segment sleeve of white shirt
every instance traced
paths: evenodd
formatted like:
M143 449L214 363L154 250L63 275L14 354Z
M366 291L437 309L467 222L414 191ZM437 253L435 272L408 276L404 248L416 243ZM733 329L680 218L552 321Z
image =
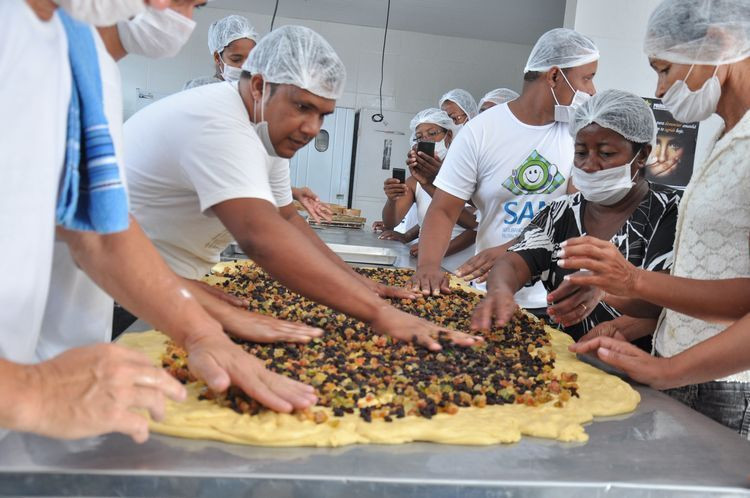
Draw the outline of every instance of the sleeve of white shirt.
M273 163L269 173L269 179L271 188L278 207L287 206L293 202L290 174L289 160L277 158Z
M468 201L476 191L478 176L478 144L472 129L465 127L456 137L450 147L444 162L434 182L435 187L463 200Z
M262 199L276 205L267 167L267 156L259 139L250 129L231 125L236 124L230 121L226 123L207 123L200 136L191 143L187 143L183 151L180 163L189 183L193 186L199 198L201 211L204 212L215 205L231 199L248 198Z

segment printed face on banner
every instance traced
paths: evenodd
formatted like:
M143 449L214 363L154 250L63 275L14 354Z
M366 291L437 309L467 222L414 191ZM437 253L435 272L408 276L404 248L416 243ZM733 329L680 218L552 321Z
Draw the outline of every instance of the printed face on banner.
M647 162L646 171L647 179L657 183L674 186L686 186L692 175L699 123L683 123L676 121L663 105L659 99L645 98L653 110L657 123L658 130L656 143Z

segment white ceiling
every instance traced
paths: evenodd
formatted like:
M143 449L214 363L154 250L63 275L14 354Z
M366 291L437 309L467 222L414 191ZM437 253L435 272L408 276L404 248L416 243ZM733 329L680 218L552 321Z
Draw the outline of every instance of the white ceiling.
M563 25L566 0L391 0L390 29L529 45L533 45L538 37L547 30ZM385 20L387 0L279 0L278 17L315 20L374 27L383 27ZM214 0L209 5L213 8L244 11L268 15L273 13L275 0Z

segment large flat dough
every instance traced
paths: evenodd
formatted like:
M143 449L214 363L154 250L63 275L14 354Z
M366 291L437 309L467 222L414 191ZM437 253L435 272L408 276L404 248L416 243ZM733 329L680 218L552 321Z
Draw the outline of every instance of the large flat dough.
M585 442L589 438L582 426L597 416L612 416L633 412L641 398L626 382L578 360L566 348L573 340L563 333L548 327L551 337L551 347L557 354L555 372L577 372L580 398L573 398L560 409L550 403L535 407L520 405L496 405L483 408L461 408L456 415L439 414L430 419L411 416L389 422L374 420L368 423L356 414L334 417L329 410L329 420L319 425L311 421L301 421L292 415L265 412L255 416L241 414L206 400L198 400L198 384L188 385L189 399L182 403L167 402L166 415L162 422L151 422L152 431L179 437L216 440L234 443L270 446L307 446L332 447L360 443L397 444L418 441L452 444L485 445L518 442L523 434L569 442ZM158 366L168 337L156 331L125 334L119 343L147 353Z

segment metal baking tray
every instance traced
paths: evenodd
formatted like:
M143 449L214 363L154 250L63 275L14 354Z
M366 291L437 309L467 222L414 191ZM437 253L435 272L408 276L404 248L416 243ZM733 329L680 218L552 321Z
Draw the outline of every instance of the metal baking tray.
M327 243L327 246L347 263L356 263L393 266L397 258L398 253L392 249L381 247L375 247L351 245L331 243Z
M335 228L362 229L364 228L365 222L355 222L333 221L330 222L326 221L322 221L319 223L311 220L307 220L309 225L314 228L326 228L330 227Z
M327 246L347 263L369 264L374 265L393 266L397 258L398 253L392 249L380 247L375 247L341 244L331 243L327 243ZM221 255L221 260L224 261L248 258L236 243L232 243Z

